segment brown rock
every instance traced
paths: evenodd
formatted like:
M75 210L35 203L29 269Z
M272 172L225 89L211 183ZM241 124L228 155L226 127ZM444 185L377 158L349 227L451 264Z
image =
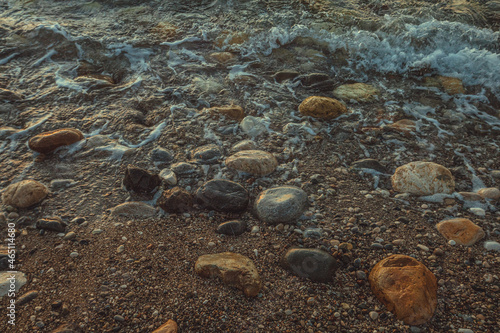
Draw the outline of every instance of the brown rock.
M363 83L356 83L352 84L341 85L333 91L333 95L338 98L346 101L353 100L360 102L366 102L374 100L379 93L378 89L377 89L371 85Z
M348 112L346 106L339 101L335 99L327 97L315 96L310 96L303 101L299 106L299 112L303 115L307 116L311 116L315 118L326 119L332 119L337 117Z
M169 320L153 332L154 333L177 333L178 331L178 326L176 322L170 319L171 320Z
M416 162L412 162L397 168L394 174L391 178L393 188L398 192L415 194L418 195L430 195L438 193L446 193L450 194L454 192L455 186L454 178L449 170L443 166L432 162L426 162L418 161Z
M2 195L2 201L4 205L9 205L20 208L26 208L38 203L44 199L48 195L48 190L46 186L34 180L23 180L23 181L13 184L7 187Z
M278 163L275 157L271 154L267 152L258 150L243 150L245 151L240 151L227 158L225 162L226 166L229 168L259 176L263 176L272 173L277 167Z
M433 315L437 306L437 280L433 273L428 270L422 263L411 257L403 255L392 255L377 263L370 273L369 278L370 285L372 290L375 295L390 311L394 313L398 320L402 320L408 325L418 325L426 323Z
M161 179L158 175L141 168L132 165L128 165L124 175L123 184L128 191L134 191L140 193L150 193L161 184Z
M211 254L200 256L195 264L195 270L198 275L208 278L218 277L222 278L223 282L229 285L242 289L245 295L249 297L253 297L257 296L261 288L261 281L257 270L251 259L243 255L230 252L224 252L226 253Z
M493 188L485 188L481 189L476 193L483 198L487 199L491 199L496 200L500 199L500 190L497 188Z
M37 152L45 154L49 153L53 151L59 147L72 144L77 142L83 139L84 137L82 133L78 129L66 128L65 129L61 129L42 133L35 136L30 139L28 143L29 148Z
M229 118L232 119L240 121L245 117L245 113L242 107L237 105L227 105L229 106L214 107L206 109L206 111L208 111L212 113L213 114L219 114L224 115Z
M462 218L456 218L454 219L446 220L439 222L436 226L437 229L446 239L455 241L459 244L467 246L471 246L481 239L485 236L485 234L482 228L478 226L468 219Z
M231 62L235 60L236 59L236 55L234 53L228 52L214 52L209 55L209 56L216 61L223 64Z
M407 119L402 119L398 121L397 121L392 124L387 125L386 127L395 131L403 132L405 133L412 132L416 131L416 125L415 121Z
M179 213L184 212L190 210L193 204L193 200L192 196L189 192L182 188L178 187L175 187L162 193L162 195L158 201L158 205L165 211L171 213Z
M482 198L479 194L472 192L458 192L463 198L464 201L481 201L482 199Z

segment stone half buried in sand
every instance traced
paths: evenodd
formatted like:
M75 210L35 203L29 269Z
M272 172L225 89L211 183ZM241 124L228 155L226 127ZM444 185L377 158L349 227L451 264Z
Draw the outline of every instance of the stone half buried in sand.
M295 275L318 282L331 282L334 276L335 271L337 268L337 262L330 254L324 251L317 249L293 248L288 250L283 258L281 263L284 268L290 271Z
M261 288L261 281L257 270L252 260L247 257L240 254L229 252L224 253L201 255L195 263L195 272L202 277L210 278L219 277L227 284L243 290L244 294L249 297L254 297L258 295Z
M431 319L437 307L437 283L436 278L433 273L426 268L422 263L411 257L403 255L392 255L377 263L370 273L369 278L371 289L380 302L381 302L395 315L398 320L402 320L406 325L420 325L425 323Z
M346 101L354 100L360 102L368 102L374 100L379 93L378 89L369 84L361 83L356 83L352 84L341 85L333 91L333 95L337 98Z
M155 216L157 212L155 208L145 203L141 202L125 202L111 209L111 216L140 217L146 218Z
M455 188L455 184L454 179L450 171L444 166L431 162L426 162L419 161L406 164L397 168L394 174L391 178L393 189L399 192L420 195L432 195L438 193L443 193L450 194L454 192Z
M255 200L255 211L259 219L264 222L274 225L275 224L293 222L300 217L308 205L308 195L301 189L294 186L282 186L262 191Z
M303 101L299 106L299 111L302 115L322 119L333 119L338 117L343 114L347 113L348 111L345 105L339 101L335 99L327 97L317 96L310 96Z
M243 150L245 151L240 151L232 155L225 160L225 163L228 168L258 176L262 176L267 175L273 172L277 168L278 163L275 157L270 153L264 151L258 150Z
M36 204L43 200L48 194L48 190L46 186L37 181L33 180L23 180L23 181L9 185L2 194L2 201L4 205L9 205L20 208L26 208Z
M70 145L79 141L83 139L84 137L82 133L79 130L71 128L66 128L47 132L41 133L31 138L28 143L30 149L43 154L47 154L62 146Z
M170 319L165 323L155 330L154 329L153 333L177 333L178 331L178 326L176 322Z
M459 244L467 246L471 246L481 239L485 236L485 234L482 228L478 226L468 219L462 218L456 218L439 222L436 226L437 230L448 240L453 240Z

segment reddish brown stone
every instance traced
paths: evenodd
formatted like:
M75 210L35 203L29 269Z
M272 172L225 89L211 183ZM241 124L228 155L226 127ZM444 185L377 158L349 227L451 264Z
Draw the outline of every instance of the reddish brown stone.
M78 129L66 128L65 129L61 129L42 133L35 136L30 139L28 143L29 148L37 152L45 154L49 153L62 146L69 145L77 142L83 139L84 137L82 133Z
M158 205L165 211L171 213L181 213L190 210L193 205L193 200L192 196L189 192L182 188L178 187L175 187L171 189L164 192L163 193L158 202Z

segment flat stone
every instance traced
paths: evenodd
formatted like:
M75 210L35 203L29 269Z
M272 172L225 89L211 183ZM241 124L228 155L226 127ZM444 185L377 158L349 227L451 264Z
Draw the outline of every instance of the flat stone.
M176 322L170 319L165 323L155 330L154 329L153 333L177 333L178 331L178 326Z
M331 282L334 276L335 271L337 268L337 261L327 252L317 249L293 248L287 251L283 258L282 263L283 267L299 277L307 278L316 282Z
M171 189L163 192L161 197L158 200L158 204L165 212L174 213L180 213L188 211L192 208L193 204L193 200L192 196L189 192L182 188L178 187L175 187Z
M479 194L472 192L458 192L462 197L464 201L481 201L482 199L482 198Z
M363 160L359 160L352 163L351 167L355 169L371 169L385 174L387 171L385 167L378 161L374 159L361 159Z
M43 154L47 154L53 151L62 146L70 145L79 141L85 137L83 135L78 129L68 128L51 131L41 133L29 139L28 145L30 149Z
M500 199L500 189L496 188L485 188L481 189L476 193L480 196L485 199L489 199L496 200Z
M25 304L31 301L37 297L39 293L35 290L33 290L27 292L21 296L16 300L16 305L20 306Z
M222 154L218 146L213 144L208 144L210 145L206 145L199 147L195 148L191 153L191 158L196 162L200 164L216 164L222 156Z
M294 222L300 217L308 205L308 198L306 193L300 188L292 186L283 186L265 190L259 194L255 201L255 210L258 217L261 221L274 225L276 224Z
M310 96L303 101L299 106L299 111L302 115L322 119L333 119L339 117L339 116L348 112L346 106L339 101L335 99L327 97L315 96Z
M402 320L406 325L420 325L425 323L431 319L437 307L437 281L435 276L422 263L411 257L403 255L392 255L377 263L369 274L369 280L372 291L380 302L381 302L395 315L398 320Z
M15 292L17 293L20 289L23 286L27 283L27 279L24 273L18 271L18 272L13 273L5 272L0 272L0 297L2 297L8 295L11 284L11 282L14 282Z
M485 236L483 229L472 222L471 220L463 218L456 218L439 222L436 226L437 230L448 240L454 240L456 243L467 246L471 246L481 239Z
M500 252L500 243L493 241L486 241L484 244L484 248L488 251L495 251Z
M241 106L235 105L228 105L226 106L214 107L206 109L204 110L213 114L222 115L226 116L227 118L239 121L243 120L245 118L245 114L244 110Z
M201 255L195 263L195 272L202 277L210 278L217 277L221 278L224 283L242 289L245 295L249 297L254 297L259 294L261 287L261 281L257 270L252 260L243 255L230 252L226 252L224 253Z
M432 162L426 162L418 161L406 164L397 168L394 174L391 178L394 190L404 193L409 193L419 195L430 195L438 193L445 193L450 194L454 192L455 186L454 178L449 170L443 166Z
M226 159L225 164L229 168L248 173L258 176L262 176L267 175L273 172L277 168L278 163L275 157L270 153L264 151L258 150L243 150L245 151L240 151L232 155Z
M155 216L157 212L155 207L142 202L126 202L118 205L111 209L111 215L114 216L139 217L147 218Z
M155 189L161 184L161 180L158 175L141 168L136 167L132 165L128 165L124 175L123 184L128 191L133 191L141 193L151 193Z
M213 209L218 211L235 212L243 211L247 208L249 201L249 196L248 192L244 187L237 183L232 181L221 179L217 179L215 180L211 180L202 185L196 192L196 197L197 203L209 209Z
M46 230L60 232L64 232L66 227L66 223L63 222L60 218L56 217L52 218L45 218L38 220L36 224L36 228Z
M356 83L352 84L341 85L333 91L333 95L337 98L346 101L354 100L360 102L366 102L374 100L377 95L379 94L379 90L371 85L363 83Z
M152 150L151 155L153 162L165 163L169 163L173 161L174 159L173 153L163 148L156 148Z
M232 147L232 150L235 152L246 150L256 150L257 146L255 142L252 140L244 140L239 142Z
M26 208L34 205L42 201L48 194L48 190L46 186L39 182L34 180L23 180L23 181L9 185L2 194L2 201L4 205L8 205L20 208Z
M217 229L216 232L220 234L223 234L227 235L236 236L240 235L245 232L246 228L246 224L245 221L237 220L231 220L233 221L228 221L220 224Z
M416 131L416 122L412 120L406 119L402 119L386 126L389 129L397 132L401 132L405 133L414 132Z

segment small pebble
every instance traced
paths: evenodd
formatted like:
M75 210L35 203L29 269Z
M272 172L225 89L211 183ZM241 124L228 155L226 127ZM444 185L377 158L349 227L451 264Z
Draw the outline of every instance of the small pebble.
M117 253L121 253L124 252L125 248L124 245L120 245L117 249L116 251Z
M377 320L379 316L379 314L377 312L373 311L372 310L369 314L371 319L373 320Z
M92 232L92 234L98 235L96 234L100 234L104 231L101 229L94 229Z
M420 244L418 244L417 247L421 250L427 252L429 251L429 248L427 246Z
M70 257L75 258L79 256L80 255L76 252L72 252L71 254L70 252Z
M449 239L448 244L452 246L456 245L456 241L452 240L450 240Z
M71 231L64 235L63 239L66 240L72 240L72 239L76 238L76 233Z
M119 322L124 322L125 320L125 318L123 316L119 315L115 315L114 317L114 321L115 320Z

